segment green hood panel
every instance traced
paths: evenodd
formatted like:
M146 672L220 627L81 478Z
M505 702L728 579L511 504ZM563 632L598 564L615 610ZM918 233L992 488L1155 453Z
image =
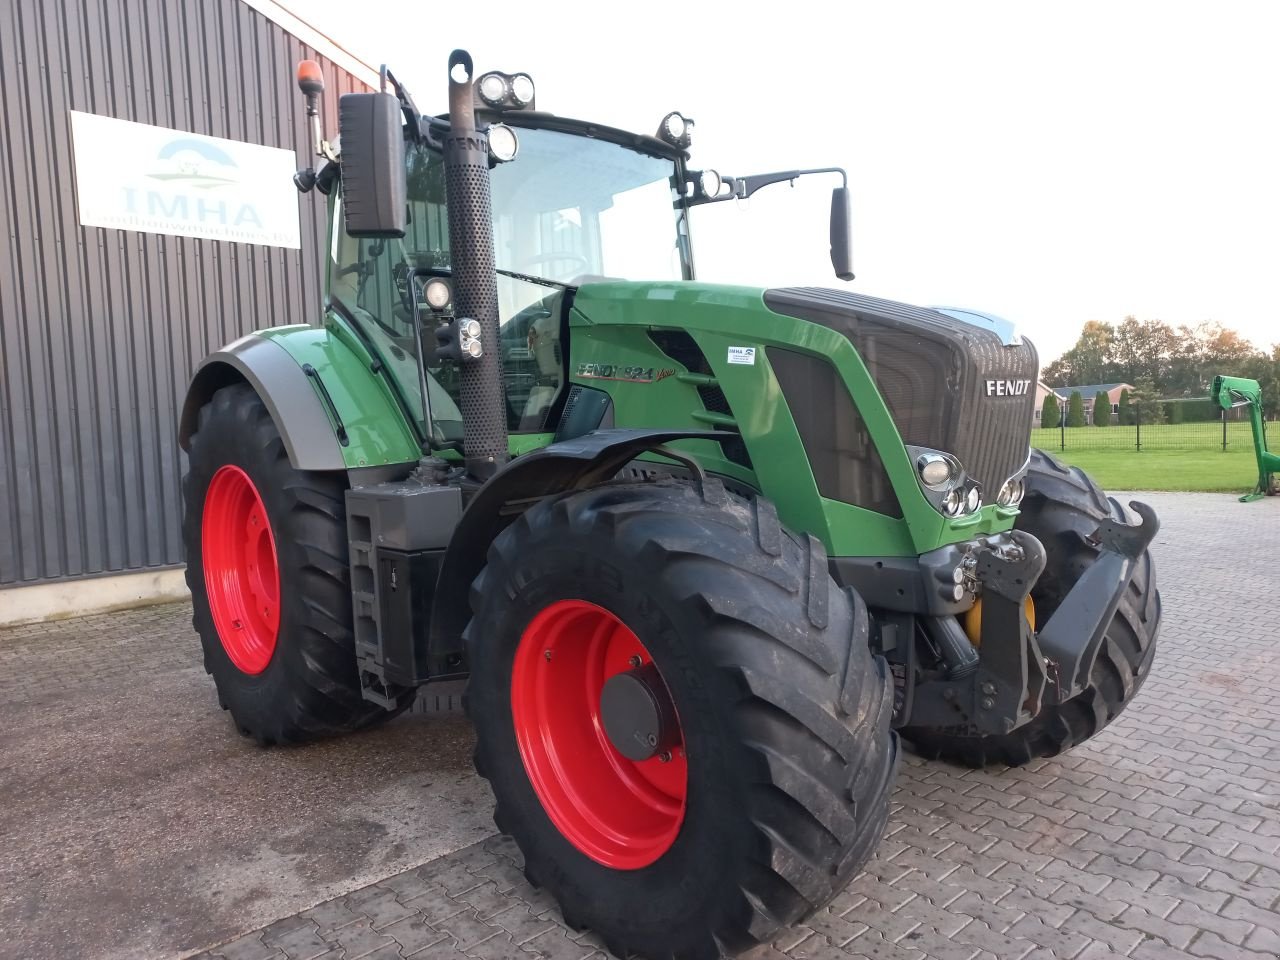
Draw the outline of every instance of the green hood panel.
M876 386L849 338L824 326L771 312L764 304L764 289L696 283L616 283L585 284L578 292L571 317L571 378L584 385L611 393L617 426L733 426L740 432L750 457L749 468L726 460L716 443L681 444L708 468L749 484L777 503L780 516L790 527L817 535L834 556L911 556L981 534L1008 530L1017 513L990 505L963 520L947 521L923 497L905 447ZM901 519L821 497L801 437L765 351L771 346L819 357L832 365L847 388L885 467L903 513ZM689 367L658 350L650 331L685 332L697 344L713 383L691 376ZM721 390L731 416L707 419L706 394L709 386ZM602 376L620 370L640 370L640 378Z

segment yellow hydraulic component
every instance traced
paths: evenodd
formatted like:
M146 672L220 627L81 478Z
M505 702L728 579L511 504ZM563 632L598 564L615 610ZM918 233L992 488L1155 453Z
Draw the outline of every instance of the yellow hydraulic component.
M982 598L978 597L972 608L963 615L963 627L972 644L976 647L981 647L981 624ZM1036 630L1036 620L1035 607L1031 596L1026 596L1024 607L1027 620L1032 630Z

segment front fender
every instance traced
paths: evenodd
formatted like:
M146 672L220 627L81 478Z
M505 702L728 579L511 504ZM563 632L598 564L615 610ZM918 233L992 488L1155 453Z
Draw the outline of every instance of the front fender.
M554 443L512 460L473 495L446 550L433 601L429 645L429 659L432 675L458 675L468 671L461 636L470 618L469 587L485 565L489 546L500 532L537 499L595 486L608 480L639 455L674 440L691 439L721 440L734 435L716 431L679 431L644 429L607 429L593 431L575 439Z
M295 325L251 333L207 357L199 366L188 392L180 422L179 440L184 450L198 425L199 410L219 388L235 382L248 382L264 401L282 437L293 468L301 470L343 470L415 463L422 451L414 430L373 359L338 326Z
M255 334L249 334L208 356L200 363L188 389L180 418L178 439L183 450L189 450L191 437L198 427L199 411L220 388L238 382L247 382L264 402L281 435L292 466L300 470L346 470L346 464L334 428L301 367L291 354L279 344Z

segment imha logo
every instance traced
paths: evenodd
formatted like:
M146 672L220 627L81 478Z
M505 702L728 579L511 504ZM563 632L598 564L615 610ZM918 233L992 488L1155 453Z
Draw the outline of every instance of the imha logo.
M1031 380L1027 379L1011 380L997 380L989 379L985 381L987 396L1023 396L1029 392Z
M130 214L166 221L174 221L215 228L251 227L263 229L262 219L254 205L236 200L221 199L207 192L239 184L241 179L237 164L224 150L206 141L188 137L170 141L157 152L155 168L146 177L162 182L163 189L141 191L132 187L124 187L126 208Z
M189 138L184 138L168 142L157 154L158 165L156 171L146 175L151 178L164 181L178 181L197 189L208 189L234 183L239 179L237 165L223 150L207 142Z

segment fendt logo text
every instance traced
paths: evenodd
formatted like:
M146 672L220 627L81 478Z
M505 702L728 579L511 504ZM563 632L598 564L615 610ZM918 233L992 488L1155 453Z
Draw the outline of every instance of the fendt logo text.
M1023 396L1029 392L1031 380L1027 379L1013 380L995 380L989 379L985 381L987 396Z

